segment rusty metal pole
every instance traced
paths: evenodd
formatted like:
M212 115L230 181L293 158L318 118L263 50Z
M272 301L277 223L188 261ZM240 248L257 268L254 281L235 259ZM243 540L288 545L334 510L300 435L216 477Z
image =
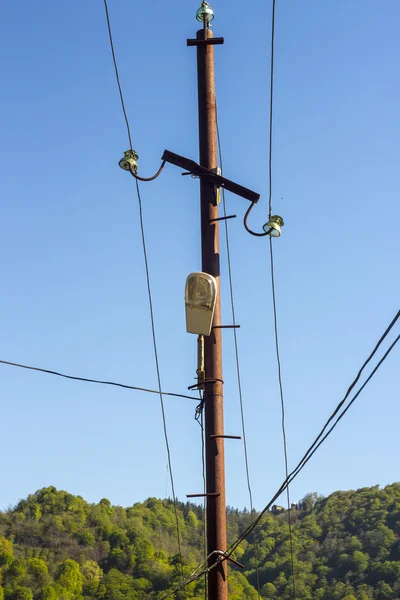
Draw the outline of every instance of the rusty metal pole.
M224 433L221 329L214 327L221 324L220 287L219 223L211 220L218 218L218 205L214 185L201 179L200 184L202 271L215 276L217 283L217 299L211 336L204 337L205 380L206 379L204 392L205 406L206 492L211 495L206 496L207 554L226 550L226 511L224 449L224 439L221 437ZM216 104L214 77L214 46L200 43L197 48L199 135L200 165L209 169L215 169L217 165ZM228 600L227 561L223 560L218 567L211 570L208 575L208 600ZM197 41L205 40L213 37L212 31L206 27L197 32ZM208 564L214 563L217 557L214 553Z

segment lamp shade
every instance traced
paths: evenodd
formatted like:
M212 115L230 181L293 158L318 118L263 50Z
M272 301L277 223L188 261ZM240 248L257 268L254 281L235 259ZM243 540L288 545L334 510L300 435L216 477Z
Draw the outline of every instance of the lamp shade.
M217 284L215 278L209 274L200 272L196 272L189 275L186 282L185 293L186 321L186 328L189 333L194 333L200 335L210 335L211 331L216 301L217 289Z

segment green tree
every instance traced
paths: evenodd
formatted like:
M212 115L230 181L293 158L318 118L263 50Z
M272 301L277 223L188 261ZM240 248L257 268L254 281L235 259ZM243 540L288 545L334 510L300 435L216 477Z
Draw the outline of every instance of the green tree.
M81 572L83 577L83 591L84 595L94 596L98 590L103 578L103 572L99 565L93 560L88 560L83 564L81 568Z
M388 584L383 581L379 581L377 585L374 594L374 598L377 600L393 600L394 596L393 594L393 590Z
M68 592L75 594L79 594L82 592L83 584L83 577L78 563L71 559L67 559L67 560L60 564L57 570L56 576L56 580L58 584Z
M40 596L41 600L58 600L58 596L56 588L52 585L49 585L44 587Z
M133 578L130 576L122 573L115 569L111 569L104 577L104 582L106 590L106 596L107 600L136 600L137 596L137 592L133 588Z
M34 557L28 559L26 563L27 565L27 572L28 572L32 588L37 591L46 586L50 579L47 564L43 560L39 558Z
M268 582L261 588L261 595L266 598L269 599L273 599L278 598L278 593L276 587L272 583Z
M7 567L12 563L14 559L13 554L13 543L4 537L0 537L0 567L3 566Z
M367 570L369 561L369 557L367 554L357 550L352 553L350 564L351 568L358 574L361 574Z
M28 587L23 586L25 587L20 587L16 589L15 594L14 593L15 600L33 600L34 596L32 590Z

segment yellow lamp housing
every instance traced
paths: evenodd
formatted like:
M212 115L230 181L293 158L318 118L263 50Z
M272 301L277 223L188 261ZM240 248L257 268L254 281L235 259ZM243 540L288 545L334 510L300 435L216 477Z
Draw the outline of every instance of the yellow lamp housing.
M281 233L281 228L284 224L283 218L277 215L273 215L266 224L263 225L263 230L267 233L272 237L279 237Z
M199 335L204 335L209 336L211 332L217 294L217 283L215 278L211 275L201 272L194 272L187 277L185 289L186 327L187 332Z

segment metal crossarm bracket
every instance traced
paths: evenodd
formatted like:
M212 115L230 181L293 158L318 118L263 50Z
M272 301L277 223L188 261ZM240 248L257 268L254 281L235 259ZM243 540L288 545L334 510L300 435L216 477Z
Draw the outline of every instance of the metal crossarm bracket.
M205 40L199 39L187 39L187 46L194 46L215 45L219 45L224 44L224 38L220 37L215 37L217 38L209 38Z
M209 182L214 185L222 188L248 200L253 203L257 203L261 195L234 182L203 167L194 161L169 151L165 150L162 157L162 160L179 167L183 169L187 172L204 180Z

